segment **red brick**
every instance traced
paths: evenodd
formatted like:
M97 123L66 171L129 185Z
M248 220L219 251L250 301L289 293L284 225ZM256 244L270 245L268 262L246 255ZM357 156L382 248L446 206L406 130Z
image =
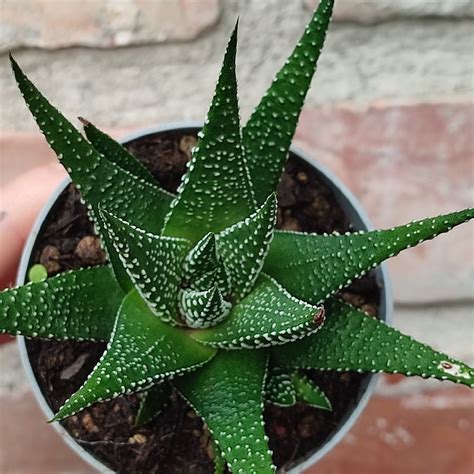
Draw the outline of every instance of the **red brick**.
M454 387L427 394L406 396L399 398L373 398L361 418L343 441L317 465L307 470L306 473L341 474L349 473L354 474L398 474L402 473L415 474L472 474L474 467L472 441L474 434L474 394L464 387Z
M472 131L474 127L474 108L471 101L423 104L378 103L366 108L344 106L336 107L306 108L303 112L295 141L317 159L334 171L362 202L377 227L386 228L417 219L472 206L473 157ZM396 296L403 301L428 301L442 299L466 298L472 296L472 262L474 258L474 232L472 226L466 225L448 235L411 250L393 261L391 265L395 281Z

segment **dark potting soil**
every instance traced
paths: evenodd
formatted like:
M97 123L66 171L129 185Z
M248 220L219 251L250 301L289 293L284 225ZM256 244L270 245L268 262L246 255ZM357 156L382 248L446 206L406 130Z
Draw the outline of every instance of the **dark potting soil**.
M140 428L133 426L139 403L138 395L125 396L92 406L62 422L65 428L78 443L111 469L120 473L213 473L213 454L208 431L194 412L180 396L173 392L167 407L153 420ZM350 372L345 373L308 371L308 375L321 387L331 401L333 410L329 412L298 404L290 408L281 408L269 405L265 408L264 417L275 464L286 469L313 452L325 442L352 411L359 399L361 390L367 382L368 376ZM70 184L59 198L38 236L31 263L40 262L46 266L50 275L66 270L105 263L106 258L75 187ZM310 166L296 157L290 157L278 189L278 228L318 233L351 230L351 225L329 188L320 180ZM27 340L27 349L34 372L43 394L54 412L81 386L98 361L105 348L105 343ZM193 134L162 133L137 140L128 145L129 150L148 167L162 187L175 192L197 139ZM368 276L355 283L341 293L342 298L376 316L379 291L373 277Z

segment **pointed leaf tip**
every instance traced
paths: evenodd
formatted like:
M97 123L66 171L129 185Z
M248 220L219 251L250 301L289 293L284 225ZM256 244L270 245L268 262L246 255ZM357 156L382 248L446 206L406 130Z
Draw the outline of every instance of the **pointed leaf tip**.
M272 276L292 294L305 301L315 304L322 302L330 296L387 259L396 255L402 251L450 230L454 227L466 222L474 217L473 208L461 211L426 219L389 229L366 232L347 233L343 235L323 235L276 231L266 259L263 271ZM284 260L281 255L287 255Z
M150 231L160 233L172 199L171 195L160 189L157 185L135 176L129 171L109 161L100 153L82 135L41 93L20 68L12 56L11 64L20 91L31 113L49 145L57 155L59 161L65 168L87 204L93 221L96 217L94 212L99 204L131 222L139 225ZM113 179L114 187L108 186Z
M380 321L364 313L332 296L326 303L327 317L326 322L319 333L286 345L272 352L272 361L280 367L309 368L324 370L399 373L409 376L417 375L426 378L436 378L442 380L448 380L474 388L474 369L433 349L427 345L417 341Z
M105 341L110 337L117 311L125 295L116 280L110 267L102 266L66 272L36 283L32 283L16 288L8 289L0 292L0 333L48 339L96 340Z
M252 184L257 203L261 203L271 191L275 190L280 179L305 98L308 91L323 47L333 8L333 0L322 0L314 13L312 18L300 40L285 64L276 75L274 81L242 130L242 140L244 148L249 159L248 164Z
M130 173L138 179L142 179L154 186L158 187L158 183L148 169L139 161L122 145L94 125L89 120L79 117L80 122L83 124L85 133L87 138L97 151L101 153L108 161L117 166ZM173 196L162 189L163 194L169 194L170 198Z
M221 322L229 315L231 304L224 299L220 290L215 286L208 290L200 291L189 289L181 290L179 297L180 308L182 316L188 326L192 328L208 328Z
M182 263L191 245L184 239L159 236L145 231L134 226L100 207L99 211L106 236L118 256L117 265L121 265L122 270L126 272L136 288L155 314L165 322L173 324L179 321L178 309L177 304L179 287L182 276Z
M125 298L119 310L112 336L105 352L91 374L81 388L66 401L55 416L54 421L63 419L95 403L117 397L123 394L142 390L155 383L193 370L205 364L215 355L216 351L202 345L193 340L183 331L164 323L152 313L136 291L132 291Z
M320 307L310 305L291 296L288 292L272 279L265 274L261 274L253 290L239 303L233 307L228 318L219 325L208 329L190 331L190 336L208 346L226 349L258 348L284 344L304 337L319 330L324 323L324 310Z
M261 271L272 240L276 218L277 201L275 193L272 193L258 210L242 221L235 224L217 235L217 246L218 252L227 270L233 295L234 301L238 302L250 292Z
M245 155L242 150L235 64L237 37L237 28L235 28L229 41L209 111L197 145L193 151L193 157L188 164L188 168L166 220L164 235L186 237L194 243L198 241L208 232L220 232L252 213L255 208Z

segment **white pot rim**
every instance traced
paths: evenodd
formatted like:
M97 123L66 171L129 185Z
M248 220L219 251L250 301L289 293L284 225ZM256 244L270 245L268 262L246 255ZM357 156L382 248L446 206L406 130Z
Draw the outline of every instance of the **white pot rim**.
M360 230L372 230L373 226L361 204L343 183L328 169L310 157L298 147L291 146L290 152L305 161L316 170L320 177L330 185L338 201L348 215L352 224ZM374 391L377 375L371 374L366 387L361 389L362 394L356 406L347 418L342 421L337 431L317 450L288 472L292 474L302 473L306 469L315 464L338 444L353 426L365 408ZM50 196L40 212L24 245L16 280L16 285L23 285L27 275L29 262L35 243L44 221L60 195L70 182L70 178L66 177ZM382 263L375 271L375 276L380 288L380 318L390 325L392 320L393 306L393 299L390 280L386 264ZM204 123L197 121L181 121L142 128L121 138L120 143L126 143L153 134L177 131L185 129L200 129ZM54 414L42 394L31 366L27 353L24 336L17 337L22 362L36 399L47 419L51 419ZM113 472L87 451L57 422L53 426L75 453L100 473L109 473Z

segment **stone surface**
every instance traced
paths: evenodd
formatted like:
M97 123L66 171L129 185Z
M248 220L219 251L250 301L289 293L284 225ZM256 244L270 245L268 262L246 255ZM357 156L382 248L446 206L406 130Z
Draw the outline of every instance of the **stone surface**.
M336 2L334 18L335 21L350 21L365 24L371 24L379 22L403 18L407 18L414 19L422 17L436 17L459 18L474 17L474 3L470 0L362 0L344 0L340 2ZM311 12L319 2L318 0L304 0L305 7Z
M227 41L236 19L240 14L238 63L239 91L243 118L247 117L270 83L273 76L293 47L309 19L310 13L295 3L278 0L274 2L255 0L245 2L226 0L223 4L222 18L215 27L191 42L147 45L130 48L103 49L75 48L57 50L25 49L14 52L19 63L49 98L71 118L83 115L103 127L133 127L173 120L204 119ZM362 104L383 98L426 100L443 96L462 95L472 98L474 66L472 59L472 20L425 20L417 22L410 20L389 22L367 27L346 23L333 22L308 101L308 106L344 101L352 101ZM33 130L34 125L16 89L6 55L0 55L0 127L9 130ZM43 16L38 16L37 25L47 20Z
M91 0L74 0L62 1L40 0L2 0L0 22L0 50L5 51L28 47L53 48L61 48L73 46L81 46L105 48L192 39L216 23L220 14L220 0L187 0L183 1L167 0L107 0L103 1Z
M368 107L307 107L303 112L295 141L313 157L331 169L360 200L377 228L387 228L414 220L472 206L473 188L473 158L472 131L474 127L474 108L472 102L455 101L446 103L402 104L395 102L380 102ZM469 299L473 297L474 253L474 225L465 224L450 233L405 252L390 262L397 301L410 302Z

